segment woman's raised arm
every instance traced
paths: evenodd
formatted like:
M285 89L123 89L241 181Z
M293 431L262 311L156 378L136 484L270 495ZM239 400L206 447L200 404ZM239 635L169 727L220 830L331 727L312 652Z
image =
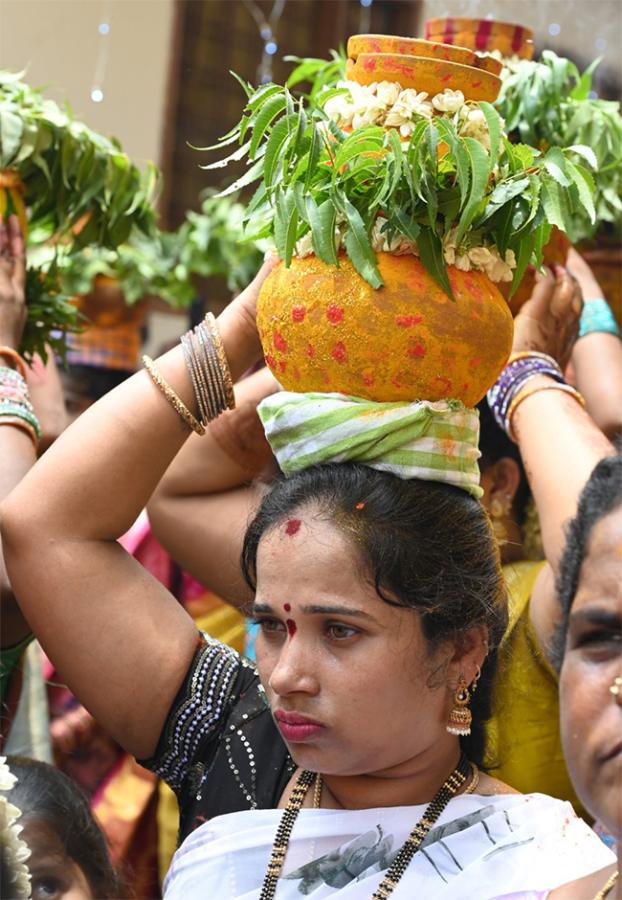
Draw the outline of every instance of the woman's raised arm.
M152 754L166 714L194 651L196 633L191 620L161 585L123 551L117 540L135 520L171 461L189 436L184 424L144 370L100 400L75 422L27 475L2 507L2 529L5 558L13 587L23 611L49 656L53 659L66 682L96 719L129 751L140 758ZM218 325L234 380L259 359L261 350L255 327L255 302L262 282L272 265L266 262L252 284L219 316ZM157 369L187 407L196 413L195 402L181 348L176 348L157 360Z

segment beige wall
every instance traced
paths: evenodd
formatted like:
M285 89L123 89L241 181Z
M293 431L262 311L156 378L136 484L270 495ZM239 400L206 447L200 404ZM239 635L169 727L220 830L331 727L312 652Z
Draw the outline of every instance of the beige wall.
M129 155L137 160L150 159L159 163L163 128L166 82L168 73L173 17L173 0L0 0L0 67L12 70L29 69L25 78L32 85L50 84L49 96L60 103L66 98L77 115L93 128L107 135L116 135ZM107 41L108 55L103 82L104 99L100 104L90 100L99 49ZM111 23L108 37L99 37L98 26L104 19Z

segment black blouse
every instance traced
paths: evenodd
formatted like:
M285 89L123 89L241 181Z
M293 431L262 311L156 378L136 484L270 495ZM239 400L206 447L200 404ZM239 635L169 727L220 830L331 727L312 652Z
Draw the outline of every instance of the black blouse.
M265 694L254 665L225 645L200 632L195 653L183 682L171 706L153 758L138 761L167 782L177 795L180 811L179 844L195 828L215 816L250 809L275 808L296 767L273 721Z

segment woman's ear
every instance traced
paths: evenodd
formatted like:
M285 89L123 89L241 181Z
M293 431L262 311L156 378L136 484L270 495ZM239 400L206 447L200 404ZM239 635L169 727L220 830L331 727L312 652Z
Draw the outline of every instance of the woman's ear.
M459 679L463 677L469 685L478 677L478 672L482 667L489 650L489 630L487 625L479 624L473 626L461 634L456 641L453 655L449 660L447 668L447 685L453 689L457 687Z
M502 457L492 465L487 468L482 478L482 484L485 488L488 502L484 505L489 507L493 500L499 500L504 509L513 505L514 499L521 482L521 472L518 464L512 457Z

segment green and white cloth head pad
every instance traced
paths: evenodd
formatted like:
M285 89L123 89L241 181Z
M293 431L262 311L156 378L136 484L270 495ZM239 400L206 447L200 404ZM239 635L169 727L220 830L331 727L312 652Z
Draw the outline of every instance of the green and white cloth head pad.
M479 413L455 400L405 402L375 402L338 393L297 393L284 391L273 394L262 401L257 409L269 443L284 474L288 475L316 464L355 462L392 473L404 479L416 478L451 484L465 490L478 499L482 496L478 461Z

